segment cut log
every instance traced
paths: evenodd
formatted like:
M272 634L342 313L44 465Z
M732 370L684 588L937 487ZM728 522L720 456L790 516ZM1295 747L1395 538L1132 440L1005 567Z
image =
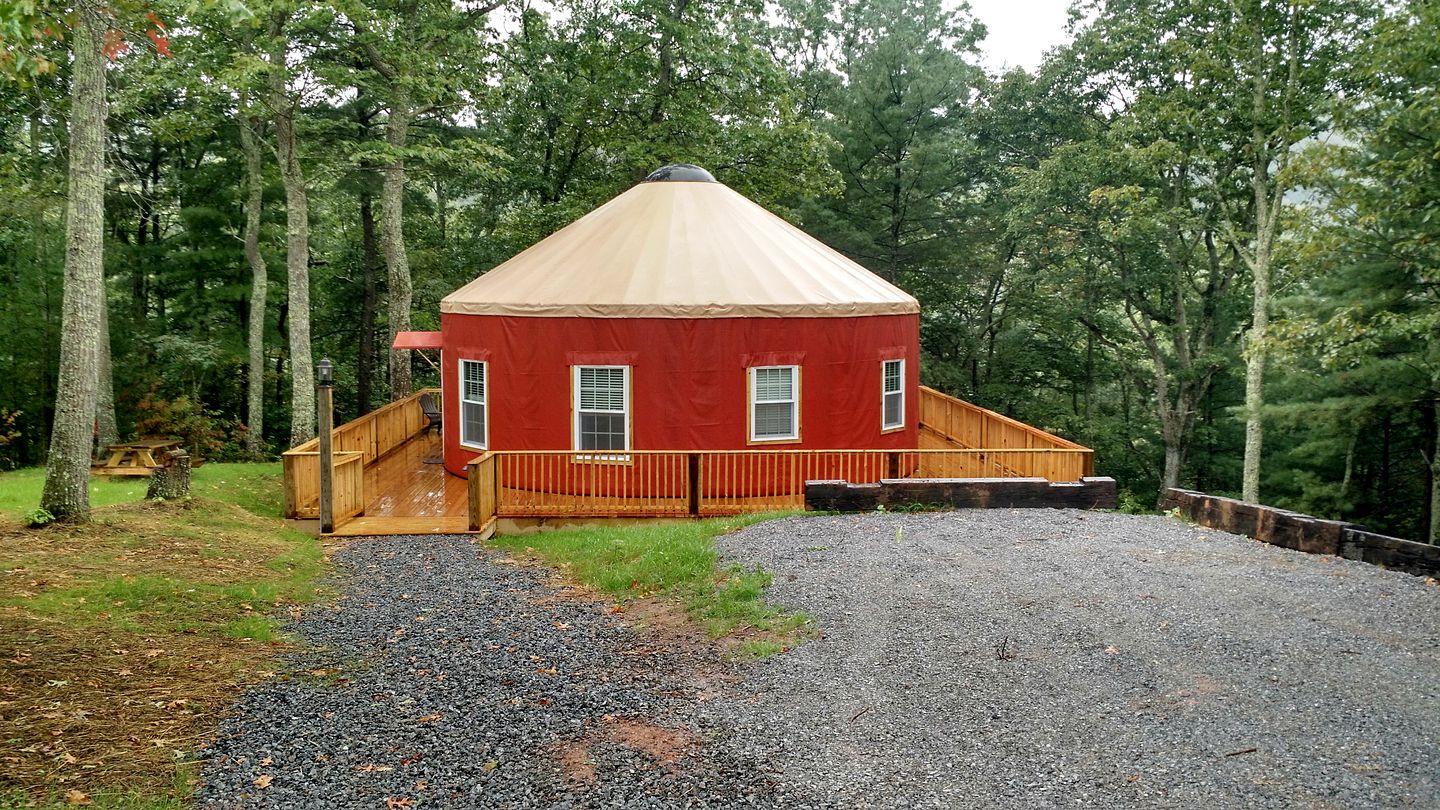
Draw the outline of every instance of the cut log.
M190 494L191 474L191 458L184 449L167 451L163 456L162 466L155 468L151 475L146 497L149 500L171 500L188 498Z

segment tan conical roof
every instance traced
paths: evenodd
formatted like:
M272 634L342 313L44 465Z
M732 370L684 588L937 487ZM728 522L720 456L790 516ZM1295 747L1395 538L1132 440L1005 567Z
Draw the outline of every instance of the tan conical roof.
M616 318L824 317L912 314L920 311L916 299L721 183L670 179L639 184L442 299L441 312L486 315Z

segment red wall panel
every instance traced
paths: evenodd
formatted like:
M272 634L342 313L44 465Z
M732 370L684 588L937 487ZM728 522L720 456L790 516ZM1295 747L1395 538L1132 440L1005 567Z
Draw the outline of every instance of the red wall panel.
M445 459L447 470L463 476L466 462L479 451L459 445L458 360L487 360L490 450L572 450L571 365L631 365L631 447L638 450L773 449L914 449L917 445L919 357L917 315L900 315L847 318L744 319L617 319L543 318L442 314ZM801 366L801 442L748 444L748 365L793 364ZM881 359L906 360L905 430L881 433Z

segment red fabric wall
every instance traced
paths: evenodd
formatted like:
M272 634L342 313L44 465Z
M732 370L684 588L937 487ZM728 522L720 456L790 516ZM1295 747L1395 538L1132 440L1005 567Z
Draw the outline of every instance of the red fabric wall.
M466 462L478 452L459 444L458 360L488 360L489 449L573 450L571 365L631 365L631 447L638 450L912 448L917 446L919 358L917 314L845 318L749 319L617 319L541 318L442 314L445 461L447 470L463 476ZM800 442L749 445L747 414L749 365L800 365ZM881 359L906 359L906 429L881 434Z

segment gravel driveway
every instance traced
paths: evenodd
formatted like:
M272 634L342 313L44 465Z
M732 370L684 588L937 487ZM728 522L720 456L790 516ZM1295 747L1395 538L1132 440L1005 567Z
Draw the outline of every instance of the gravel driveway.
M755 526L720 540L727 556L775 572L771 601L810 613L824 636L757 664L725 664L710 646L678 632L632 631L636 617L559 590L544 574L452 536L356 540L337 555L341 600L309 611L294 629L320 649L292 662L297 673L248 691L206 755L202 807L1114 807L1440 807L1440 590L1406 574L1279 549L1172 520L1058 510L972 511L950 513L794 518Z
M708 710L708 722L734 725L733 749L758 755L784 750L782 781L851 807L1264 807L1347 808L1440 807L1440 590L1418 578L1359 563L1289 551L1166 518L1058 510L967 510L953 513L798 518L759 525L721 541L729 557L776 572L770 600L813 615L826 637L751 667L741 687L748 696Z
M753 760L734 757L725 746L710 745L689 714L723 687L728 674L708 644L672 645L659 633L638 634L623 626L630 617L552 586L543 568L518 566L502 554L485 551L460 536L357 539L335 555L342 597L333 604L312 609L292 630L320 649L291 661L295 676L270 680L247 693L206 752L197 805L209 808L473 808L730 806L752 795L799 806L809 803L768 778Z

